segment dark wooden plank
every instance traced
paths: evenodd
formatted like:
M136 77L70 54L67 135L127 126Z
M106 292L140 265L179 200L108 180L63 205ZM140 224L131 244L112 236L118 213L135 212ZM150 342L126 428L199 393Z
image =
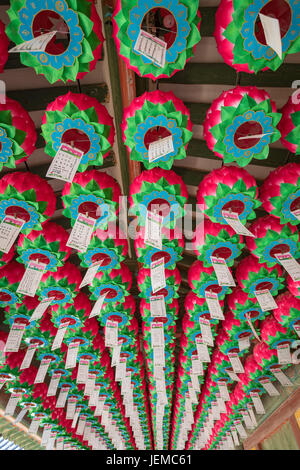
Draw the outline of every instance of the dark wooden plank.
M65 94L69 91L76 93L78 89L77 83L76 85L69 85L54 87L10 91L6 92L8 97L17 101L28 111L34 111L46 109L48 104L59 96ZM101 84L81 85L81 92L97 99L101 103L108 101L108 86L104 83Z
M191 120L194 125L202 125L205 119L207 111L211 105L210 103L202 103L184 102L185 106L189 109L191 117Z
M168 82L174 84L209 84L236 85L237 75L235 70L226 64L222 63L188 63L183 71L176 73L172 78L159 80L163 83ZM295 77L300 76L300 64L289 64L285 63L275 72L269 70L264 72L260 72L256 74L252 74L240 73L240 85L251 85L259 87L281 87L290 88L292 83L295 79Z
M199 7L200 12L201 16L201 24L200 29L201 37L206 37L213 36L214 31L215 27L215 16L217 9L217 7Z

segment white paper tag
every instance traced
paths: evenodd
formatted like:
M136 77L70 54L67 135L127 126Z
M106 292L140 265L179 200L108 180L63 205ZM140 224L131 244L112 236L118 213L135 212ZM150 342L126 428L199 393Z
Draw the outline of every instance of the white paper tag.
M41 446L46 446L50 437L51 431L51 430L53 426L52 424L45 424L44 429L43 427L43 432L42 437Z
M79 289L80 289L87 285L91 285L98 271L100 265L101 266L103 262L103 260L101 260L101 261L94 264L92 266L88 268L82 281L79 287ZM104 297L106 296L101 296Z
M56 449L59 450L64 450L64 438L62 437L58 437L56 441Z
M204 372L202 363L197 356L193 356L191 357L192 367L192 374L194 375L203 376Z
M217 293L206 291L205 292L205 298L207 303L211 318L212 319L224 320L224 316L219 302Z
M97 299L97 300L93 307L91 312L89 316L89 318L92 318L97 316L101 314L102 309L103 305L104 302L106 297L106 293L102 295Z
M47 172L46 177L58 179L67 182L72 183L73 180L76 173L82 157L84 154L84 152L69 145L64 143L62 143L60 147L52 161Z
M13 416L14 413L18 403L21 397L21 393L16 393L12 392L9 399L5 409L4 415L7 416L5 415Z
M222 381L218 381L218 386L221 398L225 401L229 401L230 399L230 398L228 390L227 383Z
M277 347L277 352L278 360L279 364L290 364L292 363L292 359L290 349L290 345L288 344L278 344Z
M34 297L39 286L42 277L45 271L46 265L41 263L38 263L34 261L30 261L22 278L18 287L17 292L31 297Z
M100 389L101 388L100 385L95 385L95 386L92 392L89 396L89 400L88 405L90 407L95 407L97 406Z
M69 320L65 322L60 324L60 325L56 333L56 334L55 338L52 344L51 350L53 351L57 349L61 348L62 343L69 324Z
M20 370L23 370L29 368L31 364L33 357L37 348L37 345L35 344L29 344L29 345L26 351L24 358L20 367Z
M123 344L121 340L119 342L118 340L118 345L114 347L113 348L111 361L111 365L112 367L116 366L118 362L119 362L122 345Z
M155 318L156 317L165 317L167 316L166 311L165 301L163 295L159 295L155 296L151 296L150 299L150 306L151 316Z
M75 367L76 365L78 353L80 345L80 343L78 342L72 342L68 347L67 355L66 360L65 368L67 369L71 369Z
M89 364L89 359L80 358L79 363L77 374L76 383L79 384L85 384L88 378Z
M226 406L225 401L222 397L220 393L216 392L216 398L220 412L221 413L226 413L227 411L227 410Z
M163 219L160 215L147 211L145 229L145 235L144 240L145 244L153 247L158 249L162 249L162 223Z
M234 443L235 446L239 446L240 444L237 432L234 426L232 427L231 428L231 432Z
M252 430L250 429L254 429L254 426L247 410L241 410L241 412L246 428Z
M26 41L22 43L15 46L8 51L10 53L33 52L44 52L48 44L58 31L52 31L38 36L28 41Z
M206 363L211 361L210 358L209 351L207 345L202 342L202 338L198 337L196 337L196 345L198 357L199 361Z
M35 379L34 384L43 383L47 373L49 366L51 362L51 359L49 359L43 358L41 362Z
M281 369L277 368L271 368L271 371L276 378L282 386L286 387L293 386L293 384L287 376Z
M92 423L91 422L87 422L84 429L83 440L88 441L90 437Z
M300 325L295 323L293 324L293 328L299 338L300 338Z
M248 349L250 346L250 336L243 336L245 337L240 337L238 338L239 350L242 351Z
M188 384L188 386L190 398L192 404L197 404L198 402L197 396L194 389L193 385L190 381ZM198 378L197 379L198 381Z
M54 298L46 298L42 300L35 309L30 319L30 322L35 321L37 321L42 318L43 315L51 304L54 299Z
M61 375L60 373L53 373L49 384L47 393L47 397L55 396L57 391L58 386L60 381Z
M56 402L56 408L64 408L66 403L67 397L70 390L70 387L62 387L60 390L60 392L58 398Z
M92 394L95 386L96 376L94 373L88 373L87 379L85 383L84 395L89 396Z
M153 347L153 362L154 366L160 366L165 367L165 350L163 346Z
M76 434L81 435L85 434L84 433L84 429L86 424L86 419L88 418L84 417L80 417L82 418L79 418L78 426L77 427Z
M242 439L243 439L247 438L247 434L244 427L243 426L242 422L239 420L235 420L237 421L234 421L236 429L239 434L241 438Z
M226 369L226 371L228 375L231 379L231 380L235 381L240 382L240 380L237 374L231 370L230 369Z
M291 212L296 218L296 219L300 220L300 209L296 209L298 210L292 211Z
M79 417L81 409L80 407L79 407L75 409L75 411L72 422L71 427L74 428L76 427L78 419L79 419Z
M127 371L126 374L126 375L123 379L121 385L121 393L123 396L131 392L131 371Z
M200 388L198 374L191 374L191 381L193 389L197 392L200 392Z
M37 434L42 418L38 417L34 417L32 420L28 430L28 433L33 434Z
M25 326L24 324L14 323L11 328L8 335L6 343L4 348L4 352L18 352L22 339L25 330Z
M102 414L106 398L105 396L100 396L102 397L98 397L98 400L96 408L94 414L95 417L103 415Z
M109 320L106 321L105 330L105 346L108 347L114 347L118 346L118 322Z
M238 353L234 352L230 352L232 353L228 353L228 357L230 361L232 368L235 373L244 373L244 369L242 364L238 355Z
M151 323L151 346L152 348L157 347L164 347L164 330L163 323L162 323L155 322Z
M266 43L276 52L280 59L282 59L282 41L281 37L280 24L277 18L270 17L263 14L259 12L259 16L261 21L265 36Z
M75 397L71 397L68 399L67 406L66 419L71 419L73 420L75 414L76 408L77 400Z
M214 341L213 339L212 332L209 320L204 318L205 317L201 317L200 316L199 321L201 332L202 339L203 343L208 344L206 345L212 346L214 345Z
M7 254L15 242L24 225L25 221L11 216L5 216L3 220L1 221L0 226L0 251Z
M268 289L264 289L266 290L255 291L255 294L258 302L263 312L266 312L272 310L279 308L278 307L272 295Z
M174 152L173 137L174 136L170 135L169 136L150 143L149 147L148 152L149 161L150 163L173 152Z
M115 380L118 381L122 381L123 379L126 375L126 367L127 359L121 357L118 363L117 364L115 371Z
M90 243L95 226L97 220L90 217L88 217L81 213L79 213L77 217L76 221L73 227L68 240L66 246L73 248L78 251L82 253L86 251Z
M259 395L257 392L250 392L250 395L255 408L257 414L261 415L265 414L265 410L264 409L263 404Z
M270 380L271 379L265 378L259 380L260 383L270 396L278 396L280 395L278 391Z
M218 284L221 286L234 286L236 285L231 273L226 263L225 259L212 256L210 258L216 275L218 280Z
M227 223L236 233L240 235L247 236L255 237L241 222L238 214L233 212L227 211L222 211L222 215L224 219Z
M254 427L257 427L257 423L255 415L253 409L253 405L250 403L248 403L247 406L248 411Z
M165 65L166 59L167 43L162 40L143 30L140 30L137 40L134 46L134 50L139 53L150 59L157 65L163 68Z
M151 263L151 280L152 292L155 293L162 289L166 287L165 272L164 258L162 258L158 260Z
M275 254L276 259L278 260L290 276L294 282L296 282L300 281L300 266L298 262L296 260L291 254L292 253L282 253L280 254Z

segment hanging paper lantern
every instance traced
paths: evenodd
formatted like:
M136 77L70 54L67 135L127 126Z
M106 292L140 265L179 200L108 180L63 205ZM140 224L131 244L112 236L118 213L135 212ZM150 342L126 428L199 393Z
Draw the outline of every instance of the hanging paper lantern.
M58 267L63 266L63 264L71 254L72 249L66 246L69 236L68 232L63 227L52 222L45 222L41 231L32 231L26 236L22 234L20 236L17 245L17 249L19 256L18 261L26 265L28 265L31 260L45 264L45 271L56 271Z
M209 148L226 163L236 162L241 167L248 165L253 158L260 160L267 159L269 152L269 145L279 139L281 135L277 128L277 126L281 118L281 114L276 112L276 105L270 98L269 94L263 90L259 90L255 87L239 87L223 92L213 103L207 112L203 130L204 137Z
M264 319L269 312L263 312L258 302L254 299L249 297L240 287L237 287L232 290L232 293L228 295L227 299L227 303L229 308L232 312L236 318L244 322L248 320L248 317L252 321Z
M36 175L29 172L13 172L2 177L0 181L0 218L3 220L6 215L14 216L25 221L21 231L26 234L33 230L41 230L44 222L55 213L56 205L56 198L53 190L49 184L43 179Z
M300 298L300 281L294 281L288 274L287 279L287 284L288 288L292 295L293 295L297 298Z
M7 254L1 251L0 252L0 268L6 265L14 258L15 252L15 246L13 245Z
M35 147L37 136L34 123L27 111L23 107L21 104L14 100L5 97L5 103L0 102L0 171L5 167L13 169L19 164L25 161L33 152L36 148Z
M275 256L276 254L289 253L295 258L299 258L300 254L298 247L299 243L299 234L296 228L289 224L281 225L278 219L272 216L266 216L260 218L253 222L249 228L250 232L252 232L255 238L250 237L246 237L246 244L251 253L258 258L260 263L265 263L270 267L276 265L278 262Z
M293 331L299 331L300 321L300 300L295 297L288 291L279 295L276 299L276 301L278 308L274 310L274 316L278 323L279 323L284 327Z
M293 96L292 95L282 109L282 118L278 125L278 129L280 130L281 134L281 143L291 152L295 154L299 155L300 151L300 140L299 136L300 126L300 101Z
M147 77L154 80L165 77L171 77L179 70L184 69L186 62L189 61L194 54L195 47L201 38L199 30L201 18L196 5L192 5L185 0L176 0L171 4L165 0L158 4L154 1L146 3L138 0L131 2L127 0L118 0L113 17L113 24L114 28L113 35L117 48L118 53L126 63L128 67L136 72L140 76ZM141 30L153 36L157 35L162 40L166 43L166 52L165 63L156 61L135 50L136 44Z
M11 262L4 266L0 270L0 306L3 307L10 305L16 304L18 300L24 296L16 292L19 286L19 284L24 274L25 270L23 266L15 261L11 261Z
M46 112L43 117L42 134L46 143L45 152L52 157L54 157L62 144L68 144L81 151L84 152L77 171L82 172L86 170L90 165L101 166L104 160L109 154L114 142L115 131L112 119L105 107L94 98L87 95L68 92L66 95L60 96L47 106Z
M96 220L96 228L106 229L108 222L114 220L119 211L119 207L121 192L119 185L115 179L108 174L95 170L89 170L82 173L77 173L74 178L72 183L66 183L62 193L62 200L64 208L63 215L71 219L71 225L73 226L79 214L83 214Z
M220 286L216 275L213 267L205 267L201 261L197 260L191 266L188 273L188 280L190 287L195 294L199 297L205 298L205 292L212 292L218 294L218 299L223 300L226 294L230 294L231 290L228 286Z
M162 232L162 249L156 248L145 243L145 228L141 226L139 230L136 234L135 241L135 249L139 262L142 263L145 268L151 268L151 263L164 257L164 264L167 269L174 269L178 261L182 259L181 255L185 246L184 236L180 230L176 229L172 230L162 227L161 234Z
M178 269L176 268L172 270L165 269L165 279L166 283L165 287L154 293L153 293L152 289L151 280L151 270L149 269L143 268L139 270L137 278L137 285L140 292L140 297L148 300L151 296L158 295L163 295L166 303L172 302L174 298L179 298L178 292L181 282L181 277Z
M38 2L36 1L22 0L21 2L12 4L7 12L11 21L6 30L8 37L18 45L35 38L50 31L58 31L47 45L45 51L28 52L20 53L21 62L25 65L34 68L37 74L43 74L50 83L54 83L59 80L66 82L82 78L90 71L94 69L98 60L101 56L104 39L102 33L102 24L93 2L89 0L77 0L76 5L70 0L60 0L58 4L53 0L49 1L43 0Z
M176 219L181 218L184 213L184 207L188 199L188 195L186 187L181 177L171 170L168 171L163 169L154 168L153 170L144 171L137 177L134 180L130 187L129 201L130 205L130 212L135 215L139 216L139 225L144 226L146 222L147 211L153 212L154 211L163 218L162 224L173 229L176 224Z
M211 221L223 224L228 225L222 214L222 210L231 211L237 213L242 223L255 218L255 214L254 210L262 204L258 199L258 190L256 182L253 176L243 169L231 166L224 166L221 168L213 171L204 177L199 186L197 194L197 202L200 208Z
M277 350L273 349L264 342L260 342L255 345L253 351L253 355L256 362L261 367L266 371L270 370L272 372L273 367L276 371L276 365L278 368L279 364L278 361ZM286 369L290 365L286 364L280 364L280 369Z
M52 305L58 304L60 305L64 305L71 302L78 292L82 279L81 273L77 267L67 261L63 266L58 268L56 272L47 272L42 276L37 293L40 300L53 298Z
M124 111L122 127L123 135L123 140L130 154L130 160L141 161L147 169L151 169L155 167L160 167L170 171L174 160L185 159L188 143L192 137L192 125L189 111L183 103L171 92L158 91L147 92L134 100L128 108ZM173 146L174 150L165 155L158 158L151 162L148 153L150 144L168 137L172 137Z
M270 268L265 264L259 263L258 259L251 255L249 255L242 260L238 265L235 273L238 284L248 295L251 298L255 297L255 291L265 290L265 289L269 290L272 295L277 295L278 291L284 287L283 283L284 279L282 275L282 269L278 264Z
M73 300L74 301L66 304L61 304L57 303L50 307L51 313L51 321L57 329L62 324L68 322L68 330L70 329L73 331L84 331L89 325L92 319L88 320L88 317L91 311L91 304L87 295L81 292L79 292ZM97 332L97 322L95 326Z
M295 332L289 329L282 326L276 319L269 315L261 324L261 337L264 342L272 349L276 349L280 344L287 344L291 345L297 338L297 336Z
M281 224L289 223L296 226L299 222L299 214L298 217L293 213L300 209L300 164L296 163L289 163L289 164L279 167L272 171L266 179L260 189L260 197L264 209L270 214L280 218Z
M126 236L122 230L113 223L108 223L108 227L107 230L102 230L98 229L94 231L92 238L87 250L84 253L78 252L78 255L81 260L81 266L88 268L92 266L93 264L102 261L97 270L108 272L112 269L120 269L120 262L124 260L128 251L128 242Z
M218 49L227 64L235 68L237 71L252 72L256 73L267 68L274 71L278 69L283 62L287 54L292 54L300 51L300 42L298 32L298 24L297 19L300 11L297 1L273 0L274 1L262 0L247 0L242 4L236 0L222 0L216 15L216 25L215 36L217 43ZM268 45L260 17L260 14L277 19L279 22L282 52L282 58L272 47Z
M8 59L8 52L9 42L5 32L5 26L1 20L0 22L0 73L3 73L5 65Z
M100 296L105 295L104 303L114 304L116 302L120 302L125 300L124 298L129 295L129 291L131 287L132 283L132 273L124 262L120 263L121 269L112 269L110 273L98 271L93 280L92 285L89 286L89 289L92 294L91 296L91 300L97 300Z
M211 222L209 219L205 218L196 228L195 235L193 242L193 248L199 260L202 261L205 267L212 266L211 256L218 257L226 260L226 264L229 266L233 266L235 260L241 253L245 245L243 242L243 237L236 234L234 230L228 225L223 225Z

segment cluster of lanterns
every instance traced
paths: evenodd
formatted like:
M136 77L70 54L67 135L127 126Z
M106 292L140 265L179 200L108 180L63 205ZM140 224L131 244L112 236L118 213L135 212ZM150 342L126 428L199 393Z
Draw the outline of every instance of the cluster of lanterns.
M0 386L10 396L5 413L13 415L18 404L22 409L18 421L27 413L31 417L30 432L43 428L42 444L48 448L81 449L232 449L257 425L255 414L263 414L262 394L277 395L276 379L285 387L291 384L284 370L292 364L291 349L300 334L300 284L299 267L300 173L299 163L286 163L272 171L259 189L255 179L244 167L254 160L268 159L270 144L279 140L292 153L299 154L300 106L290 98L279 114L267 91L239 86L224 92L211 104L203 124L203 133L209 149L222 160L222 167L207 174L198 185L197 202L204 218L194 231L193 248L198 259L189 268L188 281L191 291L186 297L177 373L175 369L176 322L179 315L180 273L176 265L182 258L186 238L178 227L185 214L189 195L183 180L171 169L175 160L185 159L193 127L187 106L171 92L153 91L136 98L124 112L121 130L130 159L143 163L145 170L131 182L129 197L130 215L136 219L134 248L139 265L137 276L142 327L139 332L135 299L131 296L132 274L125 262L128 252L127 235L117 226L122 192L116 180L104 172L88 167L101 167L113 147L115 132L112 116L95 98L71 91L49 103L40 124L46 152L56 163L58 154L66 147L81 157L75 170L62 189L63 215L70 220L71 233L50 220L56 209L56 195L48 182L35 174L14 170L35 151L36 129L27 111L12 98L0 105L0 167L12 170L0 179L1 250L0 255L0 302L7 326L0 336L4 349ZM9 38L19 49L21 62L52 83L75 81L94 69L102 53L103 40L101 21L92 0L63 0L42 2L24 0L13 2L8 12L10 22L6 28L0 23L0 72L5 67ZM118 0L113 17L114 38L119 55L139 76L155 79L170 77L186 66L201 38L198 2L183 0L166 1ZM215 40L225 62L238 71L253 73L266 69L276 70L288 54L300 51L298 1L222 0L216 14ZM267 17L278 18L282 53L271 48L265 21ZM69 259L74 248L86 276ZM33 48L46 36L50 37L43 50ZM264 209L267 214L256 217L256 209ZM81 291L87 285L88 295Z

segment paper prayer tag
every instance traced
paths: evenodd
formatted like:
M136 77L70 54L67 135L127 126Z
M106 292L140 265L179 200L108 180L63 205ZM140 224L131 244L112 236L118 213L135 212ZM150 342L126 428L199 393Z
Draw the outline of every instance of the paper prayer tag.
M96 219L87 216L81 213L79 213L73 227L66 245L69 247L73 248L78 251L84 253L87 249L90 243L95 226L96 222Z
M53 159L47 172L46 177L61 180L67 182L72 183L73 180L76 173L84 152L78 149L74 148L70 145L62 143L54 158Z
M169 136L150 143L148 151L149 162L151 163L151 162L155 161L160 158L170 154L175 151L174 150L173 137L174 136L170 135Z
M215 272L218 280L218 284L221 286L232 286L234 287L236 285L225 259L212 256L210 258Z
M45 271L46 265L42 263L38 263L34 261L30 261L26 268L26 270L22 278L18 287L17 292L31 297L34 297L39 286L39 284Z
M222 210L222 215L227 224L231 226L236 233L240 235L255 237L241 222L237 213Z
M166 59L167 43L160 39L145 31L141 29L138 36L137 40L134 46L134 50L139 53L150 59L157 65L163 68L165 65Z
M22 229L25 222L24 220L15 217L9 216L5 216L3 220L1 221L0 226L0 251L7 254L8 253L18 237L18 236Z
M155 293L162 289L166 287L165 272L164 258L162 258L158 260L151 263L151 280L152 292Z
M26 41L22 43L15 46L8 51L10 53L33 52L44 52L48 44L58 31L52 31L38 36L28 41Z

